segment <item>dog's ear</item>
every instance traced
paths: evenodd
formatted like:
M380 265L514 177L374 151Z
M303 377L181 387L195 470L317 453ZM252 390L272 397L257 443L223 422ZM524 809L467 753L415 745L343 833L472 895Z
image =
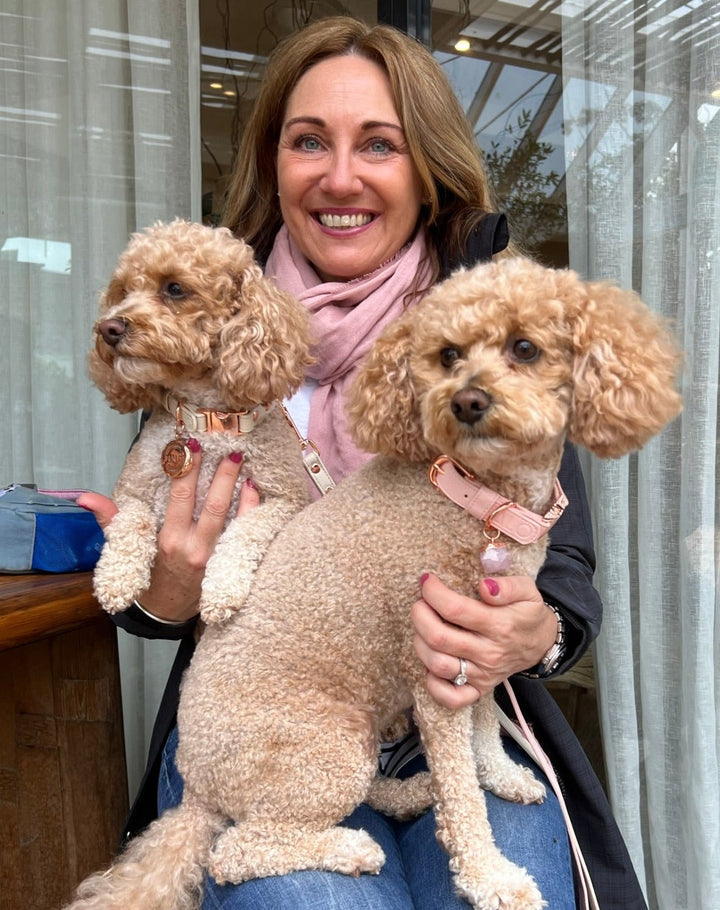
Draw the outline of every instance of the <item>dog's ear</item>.
M278 289L272 281L263 277L258 266L252 265L238 278L238 297L234 313L220 331L218 342L218 363L214 379L228 408L239 407L248 400L259 403L289 397L298 389L304 378L306 368L312 361L309 344L309 315L305 308L291 295Z
M152 408L160 399L156 386L138 385L118 376L110 365L99 356L96 349L92 349L88 356L88 372L91 380L103 393L111 407L121 413L129 413L139 410Z
M412 310L386 328L370 350L351 385L346 399L346 410L352 435L358 446L366 452L395 456L411 461L425 460L430 457L431 450L424 438L420 413L410 370L410 357L412 345Z
M680 413L683 402L675 386L681 358L680 350L667 322L648 308L633 291L625 291L601 281L583 284L573 322L575 356L573 401L568 435L572 441L580 443L600 457L617 457L638 449Z

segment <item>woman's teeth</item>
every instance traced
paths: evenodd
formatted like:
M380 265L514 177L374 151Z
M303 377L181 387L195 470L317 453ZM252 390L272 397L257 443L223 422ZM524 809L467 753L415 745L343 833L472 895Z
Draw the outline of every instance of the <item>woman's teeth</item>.
M372 220L372 216L366 213L364 214L341 215L333 214L319 214L319 220L322 225L331 228L351 228L365 225Z

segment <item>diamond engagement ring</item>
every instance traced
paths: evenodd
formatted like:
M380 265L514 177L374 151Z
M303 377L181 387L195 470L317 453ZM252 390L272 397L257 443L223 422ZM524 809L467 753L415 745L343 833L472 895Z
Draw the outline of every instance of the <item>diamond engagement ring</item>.
M468 678L466 674L466 660L459 657L460 666L460 670L457 676L454 678L453 683L457 686L463 686L468 682Z

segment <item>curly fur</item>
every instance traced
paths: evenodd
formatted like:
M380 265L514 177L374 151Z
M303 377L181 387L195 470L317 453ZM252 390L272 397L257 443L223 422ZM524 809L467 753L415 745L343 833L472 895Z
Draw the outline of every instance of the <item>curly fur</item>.
M162 449L175 437L175 418L160 405L165 391L199 406L226 411L251 410L260 403L272 404L266 417L248 435L238 436L222 432L204 433L200 441L203 449L196 510L203 503L218 462L233 451L245 456L224 533L208 565L200 609L206 622L223 620L242 604L254 571L272 537L286 520L308 501L307 481L300 457L299 446L277 403L298 389L309 361L308 313L297 301L264 278L250 247L227 231L178 220L135 234L120 259L100 303L100 315L95 327L95 345L89 357L90 375L113 407L122 412L153 408L153 414L130 452L112 495L120 509L106 531L106 543L94 575L95 594L108 612L122 611L148 587L157 548L156 533L163 520L172 484L159 465ZM251 475L263 498L263 505L241 519L235 518L240 484ZM116 344L107 343L101 328L116 320L125 328Z
M458 591L473 596L482 577L477 555L484 542L482 524L437 492L427 480L428 460L441 453L451 456L500 493L540 513L548 507L566 433L602 454L618 454L640 445L679 412L680 400L673 384L679 356L666 327L632 296L518 259L457 273L388 329L373 348L350 397L349 411L359 443L381 454L287 524L268 549L244 606L226 625L207 628L182 684L177 762L185 782L184 804L207 811L204 839L187 868L204 864L218 881L238 881L311 867L353 874L378 871L384 860L382 850L363 832L340 827L340 821L370 794L377 764L377 732L412 706L427 754L440 841L448 852L458 891L479 910L539 910L544 902L532 878L497 851L487 819L483 788L520 803L541 799L545 791L530 773L505 757L490 696L473 707L453 712L434 702L427 692L424 669L413 653L410 613L422 573L432 570ZM166 860L161 845L143 835L134 848L140 870L147 870L148 890L131 904L140 910L162 907L157 880L177 875L175 856ZM545 542L522 547L506 539L514 573L535 575L544 558ZM107 875L104 895L82 910L126 907L117 865ZM459 396L480 390L489 403L481 418L472 422L456 407ZM180 815L163 830L180 841L188 821ZM380 804L391 805L397 794L376 789ZM410 795L421 803L425 786ZM217 818L233 823L220 830Z

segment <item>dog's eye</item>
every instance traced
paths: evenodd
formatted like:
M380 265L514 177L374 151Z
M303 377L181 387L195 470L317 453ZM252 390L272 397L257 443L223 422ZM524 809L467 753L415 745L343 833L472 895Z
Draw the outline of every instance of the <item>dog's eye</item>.
M182 285L175 281L167 281L163 283L162 290L163 295L173 300L183 300L187 295Z
M520 363L530 363L537 359L540 355L540 350L531 340L521 338L513 341L510 350L511 355L514 360Z
M440 352L440 361L443 367L447 369L451 368L460 358L460 352L457 348L447 347Z

